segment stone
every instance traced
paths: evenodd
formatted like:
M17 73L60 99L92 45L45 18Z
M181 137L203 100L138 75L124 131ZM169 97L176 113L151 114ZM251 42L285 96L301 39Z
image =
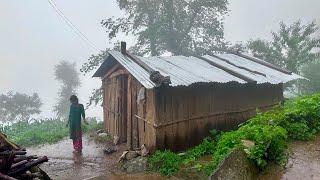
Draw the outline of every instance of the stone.
M105 133L107 132L103 129L100 129L95 132L98 134Z
M106 154L110 154L117 151L116 150L114 147L108 147L106 148L102 151Z
M122 162L126 160L126 154L130 151L124 151L120 157L118 162Z
M139 156L140 155L136 152L134 151L128 151L130 152L126 153L125 158L126 156L126 160L131 160Z
M145 145L143 144L141 147L140 155L145 157L146 156L149 154L149 151Z
M251 148L255 146L255 142L248 140L242 140L242 142L243 146L250 149Z
M254 164L253 162L248 159L246 154L243 150L237 149L235 149L225 159L213 173L208 179L211 180L235 180L233 179L242 180L255 180L258 178L259 172L257 168Z
M110 136L106 133L99 133L98 136L101 137L107 137Z
M131 160L139 156L139 153L135 151L124 151L120 157L119 160L119 162L123 162L126 161Z
M127 173L136 173L145 172L147 169L147 165L148 159L149 158L140 156L138 157L137 157L128 161L124 162L121 167L121 170Z

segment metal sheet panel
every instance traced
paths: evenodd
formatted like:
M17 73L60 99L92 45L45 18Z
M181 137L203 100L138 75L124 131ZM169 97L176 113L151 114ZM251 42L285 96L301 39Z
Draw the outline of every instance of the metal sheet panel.
M125 68L141 83L144 87L150 89L156 86L155 85L152 81L151 81L149 77L150 75L140 66L132 61L129 57L125 56L121 53L117 51L110 51L109 53Z
M145 58L141 57L139 58L145 62L154 69L159 71L161 74L165 75L170 76L172 82L171 86L177 86L182 85L187 86L199 82L213 82L226 83L232 81L242 83L246 82L232 75L231 75L226 72L211 65L204 61L194 57L174 56L176 57L155 57Z
M194 57L174 56L172 57L137 57L139 58L153 69L158 71L165 76L170 76L172 82L171 86L188 86L195 83L204 82L211 82L226 83L231 82L246 83L246 81L234 76L223 70L211 65L207 62L201 59ZM285 83L292 80L302 78L304 78L296 74L289 75L270 68L233 54L221 54L217 56L233 63L231 64L216 57L208 56L210 55L202 56L209 60L234 71L257 81L257 83L269 83L274 84ZM128 57L117 51L110 51L109 53L125 68L145 87L149 89L155 87L155 84L149 78L150 74ZM253 72L255 71L260 72L266 75L266 76Z
M234 54L220 54L218 56L228 60L237 65L238 66L246 67L247 68L251 70L260 72L266 75L265 80L267 82L273 84L285 83L293 80L302 78L304 78L294 73L290 74L287 74L276 70L265 66L258 63L252 61L248 59L238 56Z

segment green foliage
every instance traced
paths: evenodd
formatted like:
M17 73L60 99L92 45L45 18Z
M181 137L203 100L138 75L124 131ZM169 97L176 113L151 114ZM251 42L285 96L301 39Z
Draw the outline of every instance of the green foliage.
M302 94L310 94L320 92L320 70L319 72L320 66L320 59L319 57L316 61L309 63L304 66L303 66L301 71L303 76L309 80L309 81L304 80L299 83L299 89L300 89Z
M140 1L134 0L118 0L118 5L127 15L122 18L108 18L102 21L102 25L106 28L107 33L110 40L116 38L119 33L126 33L137 37L137 41L133 48L136 54L144 55L149 54L153 56L159 55L165 52L170 52L175 55L188 54L202 54L207 51L211 51L224 44L223 41L224 36L223 29L223 18L228 12L228 0L204 0L200 1L196 0L144 0Z
M44 120L37 120L33 122L29 122L23 121L15 123L9 126L2 126L1 131L5 133L12 141L20 145L25 146L30 146L44 144L48 143L50 144L55 143L61 140L69 135L69 128L66 127L66 123L57 119L48 119ZM86 132L101 128L101 124L94 120L90 120L89 125L83 127L83 131Z
M215 145L214 141L211 140L207 138L205 139L204 139L202 143L199 145L193 148L188 150L183 158L183 163L186 164L190 164L196 161L196 159L197 159L205 155L208 155L213 153L215 149Z
M301 68L304 64L309 63L315 61L318 57L318 53L313 49L319 47L320 43L320 38L315 35L318 30L318 28L314 22L307 24L302 24L300 20L290 25L287 25L282 22L280 24L280 28L279 32L272 32L272 37L273 37L271 41L265 41L260 39L248 42L248 49L255 54L272 63L288 69L296 73L299 73Z
M156 151L154 155L153 155L149 158L150 168L151 170L159 172L167 176L170 176L177 172L179 170L182 159L180 156L175 153L165 150L167 151Z
M4 122L27 121L29 120L32 115L35 115L41 113L40 108L42 104L42 103L37 93L34 93L34 94L30 96L26 94L25 94L9 92L6 94L0 94L0 121Z
M208 154L212 154L212 161L207 164L196 164L196 168L203 171L208 175L212 173L227 156L236 148L242 148L248 154L248 158L252 160L260 169L265 169L269 162L273 162L282 165L286 164L287 156L286 152L287 146L287 142L290 140L309 140L320 132L320 94L314 94L316 95L302 97L289 101L283 106L277 107L267 112L263 113L260 112L237 130L219 134L214 130L210 131L216 141L209 140L213 138L207 138L198 146L187 151L186 155L182 156L181 164L176 164L179 168L183 164L189 166L199 158L204 155ZM244 146L243 140L254 142L254 145L249 147ZM165 169L167 164L162 164L161 169ZM161 152L157 152L157 156L161 155L166 156ZM153 164L154 169L157 170L157 164ZM176 167L174 171L178 171ZM172 153L170 156L174 156Z
M223 24L224 17L228 12L228 0L172 0L117 0L118 6L125 13L124 17L110 17L102 20L101 24L106 30L108 37L111 42L115 42L111 49L119 50L118 41L118 35L125 34L129 36L134 36L136 40L130 51L137 55L150 55L154 56L169 52L175 55L202 55L208 52L212 52L225 47L226 43L224 39ZM102 51L96 55L92 55L88 60L88 62L83 64L81 70L84 74L88 74L98 68L108 55L108 50ZM95 89L92 94L89 101L88 106L102 102L102 96L101 89Z

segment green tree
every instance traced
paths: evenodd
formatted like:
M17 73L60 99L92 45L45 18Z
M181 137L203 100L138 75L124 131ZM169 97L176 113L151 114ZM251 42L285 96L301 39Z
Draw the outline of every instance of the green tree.
M141 55L150 55L154 56L169 52L175 55L200 55L220 49L226 46L224 39L223 17L228 13L228 0L117 0L119 8L125 12L125 16L119 18L111 17L101 21L101 25L105 27L110 41L116 40L117 36L122 33L135 37L137 41L130 49L134 54ZM86 63L82 65L81 72L86 74L90 73L96 69L105 59L108 54L106 51L102 51L100 54L91 56ZM92 94L89 105L101 102L102 89L96 89ZM115 48L119 48L118 43Z
M55 79L59 81L61 84L61 88L58 93L58 100L55 106L54 107L54 112L56 113L57 117L65 119L67 118L69 112L69 108L70 104L69 99L71 95L76 94L77 89L80 85L81 83L80 82L79 73L76 68L76 64L74 63L70 63L66 61L61 61L55 66L54 71Z
M150 54L153 56L159 55L165 52L170 52L175 55L203 54L208 51L212 51L225 45L224 41L223 22L223 17L228 11L228 0L117 0L119 8L127 14L122 18L109 18L102 21L102 25L106 28L110 40L114 39L120 32L127 34L131 34L137 37L137 42L133 47L135 53L142 55Z
M31 116L34 115L39 114L41 113L40 108L42 104L42 103L37 93L34 93L34 94L30 96L26 94L9 92L6 94L1 94L0 97L0 121L4 122L8 122L8 121L12 122L19 121L26 121L30 120Z
M311 94L315 93L320 92L320 59L317 60L306 65L302 67L302 75L308 79L308 81L301 81L299 85L299 90L300 88L301 93Z
M314 22L307 24L302 24L300 20L290 25L287 25L282 22L280 24L280 30L277 32L272 32L272 40L268 41L259 39L257 40L251 40L248 44L248 49L254 54L274 64L278 65L282 67L290 70L296 73L300 73L302 66L308 63L310 63L316 60L318 54L315 49L320 46L320 37L316 35L318 28Z

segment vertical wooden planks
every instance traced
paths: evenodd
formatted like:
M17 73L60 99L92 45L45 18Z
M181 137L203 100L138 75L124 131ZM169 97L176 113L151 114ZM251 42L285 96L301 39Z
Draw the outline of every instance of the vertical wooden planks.
M131 99L132 95L132 77L130 74L128 77L128 83L127 81L128 86L127 93L127 145L130 150L132 150L132 97Z
M151 124L155 124L156 115L155 114L155 93L154 95L155 90L153 89L147 89L146 92L146 105L145 114L146 119L150 122L150 124L146 124L145 141L146 145L147 145L151 152L155 151L156 147L156 132L155 127Z
M173 120L173 104L172 99L173 99L172 95L172 91L174 91L170 88L165 89L167 90L165 95L166 103L166 122L172 122ZM174 126L176 126L176 124L171 124L167 126L166 127L166 143L167 143L169 148L172 149L176 148L174 146L175 139L174 138L175 131L174 133Z
M175 108L175 110L174 108L175 114L174 119L177 120L183 119L187 119L187 117L185 117L185 112L186 114L185 110L184 112L185 104L184 100L185 92L181 91L183 92L178 91L181 89L178 89L175 94L175 105L174 103ZM182 150L186 148L185 142L187 141L186 136L187 135L186 128L186 122L181 122L177 124L176 129L176 134L175 143L177 150L177 151ZM181 90L183 90L182 88Z
M156 89L155 90L156 106L156 110L157 118L155 123L160 125L165 122L165 114L164 116L165 110L164 111L165 104L165 100L164 93L162 89L163 88L158 88ZM165 149L165 127L158 127L156 131L156 145L158 149Z
M138 114L137 113L137 83L135 79L133 79L132 82L132 114L132 142L133 148L138 148L139 146L139 137L138 120L134 115Z

